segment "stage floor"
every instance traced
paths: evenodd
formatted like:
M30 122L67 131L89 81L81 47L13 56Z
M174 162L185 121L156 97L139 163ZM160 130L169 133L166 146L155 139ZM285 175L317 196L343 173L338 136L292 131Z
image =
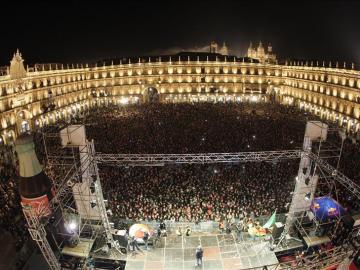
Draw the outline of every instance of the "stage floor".
M246 234L244 240L239 243L235 243L235 235L231 234L201 234L189 236L190 237L172 235L162 238L160 247L156 248L150 246L150 250L144 250L144 246L140 246L142 250L124 255L116 254L116 251L112 251L108 259L126 260L126 270L185 270L189 269L224 270L235 270L259 267L279 263L275 255L274 251L270 251L270 244L262 239L251 240ZM195 249L200 243L204 250L203 266L195 268Z

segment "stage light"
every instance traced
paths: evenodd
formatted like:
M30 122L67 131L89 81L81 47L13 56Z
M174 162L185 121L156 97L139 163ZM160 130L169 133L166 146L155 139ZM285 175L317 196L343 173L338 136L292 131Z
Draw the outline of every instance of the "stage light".
M90 203L91 208L95 208L93 207L97 206L96 202L93 201L91 202Z
M73 231L77 228L77 224L74 222L72 222L68 224L68 228L72 231Z
M308 187L310 180L310 178L308 176L305 180L305 183Z
M79 216L76 214L69 211L71 210L67 209L64 213L64 217L65 225L66 230L71 234L76 234L77 232L77 228L78 228L81 221Z
M302 169L303 171L304 176L307 172L307 168L305 167Z
M95 193L95 185L93 182L90 186L90 190L92 194Z
M311 197L311 192L310 192L306 193L306 194L304 198L306 201L309 201Z

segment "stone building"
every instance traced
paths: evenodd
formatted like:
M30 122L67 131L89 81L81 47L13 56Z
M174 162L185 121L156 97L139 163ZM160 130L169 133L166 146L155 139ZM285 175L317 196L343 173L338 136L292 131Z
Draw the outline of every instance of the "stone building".
M263 46L261 41L260 40L258 47L253 47L251 41L247 52L247 57L259 60L261 64L262 63L271 63L273 64L277 62L276 56L273 52L271 43L270 42L267 49L267 53L265 50Z
M0 76L0 143L12 143L16 136L24 130L35 129L62 120L67 120L77 115L84 114L93 106L108 106L113 103L123 107L127 104L155 100L159 102L241 102L245 101L254 102L266 101L270 95L276 95L277 100L282 103L296 106L316 115L325 120L332 121L352 132L357 133L360 127L360 72L352 65L327 64L319 62L287 62L281 65L268 61L270 49L265 53L260 44L255 54L261 61L253 60L254 52L249 50L250 58L212 53L185 53L160 57L130 58L108 61L102 65L75 64L71 65L56 65L50 69L41 70L30 67L25 70L22 55L18 51L11 62L9 72Z

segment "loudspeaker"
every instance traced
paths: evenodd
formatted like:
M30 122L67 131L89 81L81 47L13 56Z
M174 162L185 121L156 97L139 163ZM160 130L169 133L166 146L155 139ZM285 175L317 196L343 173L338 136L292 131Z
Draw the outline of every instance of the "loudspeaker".
M350 215L348 214L344 216L343 215L342 220L343 222L345 227L350 230L352 229L355 223L355 219Z
M113 233L113 239L118 241L120 246L123 247L127 247L128 243L128 240L126 236L122 235L114 235Z
M273 227L272 235L274 240L279 239L284 229L284 224L280 222L276 222L274 226Z
M310 175L313 176L314 174L315 168L315 164L313 161L310 168Z
M315 235L315 236L320 237L327 235L330 230L331 230L334 225L333 223L329 223L331 224L326 224L320 225L320 226L316 228Z
M324 236L325 235L327 231L325 226L323 225L322 225L318 227L315 232L315 236L320 237Z
M312 226L313 225L313 221L312 220L314 217L313 213L309 211L307 214L307 216L303 217L302 222L301 224L303 228L307 228Z

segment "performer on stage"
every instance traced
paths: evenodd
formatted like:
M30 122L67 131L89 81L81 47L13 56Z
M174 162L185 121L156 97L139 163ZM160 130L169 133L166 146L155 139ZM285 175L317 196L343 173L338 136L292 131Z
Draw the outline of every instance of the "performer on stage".
M196 250L196 265L194 266L201 266L202 264L203 253L203 249L202 249L201 245L199 245Z
M186 236L190 236L191 232L191 230L190 226L187 226L185 233Z
M177 230L176 231L176 235L178 236L182 236L182 230L180 226L179 226Z
M243 229L243 220L240 220L236 226L237 234L237 242L239 242L243 240L243 235L242 235L244 227Z
M145 249L148 250L149 248L148 249L148 244L149 236L150 236L148 232L146 231L145 230L143 239L145 244Z
M135 248L140 251L139 245L138 244L134 236L130 238L130 246L132 247L132 251L135 251Z

